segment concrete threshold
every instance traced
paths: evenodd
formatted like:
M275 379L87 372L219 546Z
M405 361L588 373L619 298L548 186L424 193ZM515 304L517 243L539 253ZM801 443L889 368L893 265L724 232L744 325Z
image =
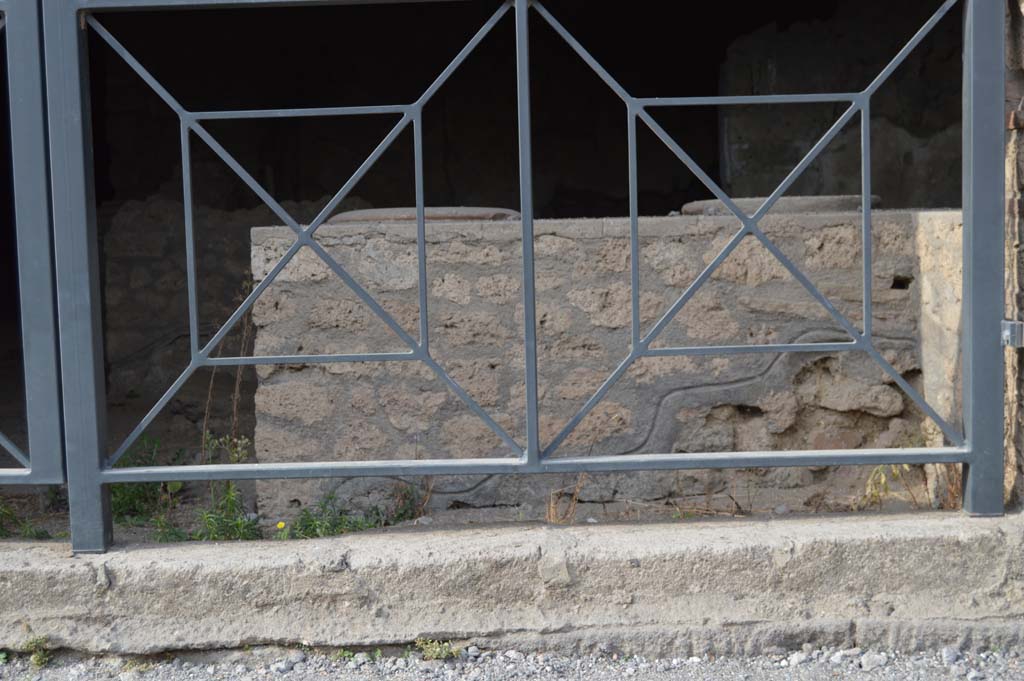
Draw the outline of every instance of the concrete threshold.
M46 636L53 646L92 652L143 653L190 649L226 649L265 643L356 647L403 644L420 637L473 642L480 646L569 652L601 649L649 655L752 654L803 645L879 647L907 651L952 644L971 649L1021 645L1024 632L1024 515L982 520L957 513L815 516L637 525L507 526L449 530L405 528L314 541L186 544L117 548L108 554L72 556L67 545L10 543L0 544L0 648L19 649L32 637Z

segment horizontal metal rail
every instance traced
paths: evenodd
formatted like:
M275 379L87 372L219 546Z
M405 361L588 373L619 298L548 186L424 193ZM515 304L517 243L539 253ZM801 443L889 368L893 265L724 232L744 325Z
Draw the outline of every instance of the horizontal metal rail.
M903 448L812 451L735 452L648 454L550 458L535 464L512 458L477 459L447 459L351 461L296 463L220 464L117 468L104 471L101 476L104 482L138 482L222 480L252 480L273 478L364 477L431 475L475 475L541 473L605 472L637 470L676 470L897 464L960 463L970 460L970 452L964 448Z

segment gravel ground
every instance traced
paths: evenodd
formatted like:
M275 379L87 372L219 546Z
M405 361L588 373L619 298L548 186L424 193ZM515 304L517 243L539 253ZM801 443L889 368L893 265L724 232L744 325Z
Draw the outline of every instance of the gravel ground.
M823 679L965 679L969 681L1024 679L1024 655L1018 650L964 654L954 648L906 655L894 652L825 649L746 658L695 657L658 660L616 655L570 656L527 654L516 651L482 651L470 646L455 661L423 661L417 653L330 653L275 648L151 658L56 656L42 668L33 667L26 656L14 656L0 668L0 679L43 681L114 679L122 681L163 680L167 681L214 680L250 681L279 678L290 681L330 679L365 681L380 679L410 681L423 679L489 681L530 679L545 680L601 680L605 679L755 681L774 679L814 680Z

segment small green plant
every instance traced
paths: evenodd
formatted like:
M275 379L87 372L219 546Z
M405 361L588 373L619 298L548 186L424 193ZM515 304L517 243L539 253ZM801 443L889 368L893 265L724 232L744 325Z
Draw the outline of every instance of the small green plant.
M0 651L0 665L6 665L8 661L8 653L5 651Z
M49 649L49 640L44 636L31 638L26 644L25 649L30 655L30 661L33 666L37 668L41 668L47 665L52 659L52 655Z
M160 483L123 483L111 485L111 511L116 522L133 526L147 526L162 512L166 514L177 502L177 498L183 487L183 483L179 481ZM140 440L118 463L117 467L139 467L160 465L160 441L143 436Z
M415 491L411 486L403 485L397 488L394 506L388 509L374 508L361 515L354 515L348 510L344 508L333 492L326 494L312 507L304 508L290 526L282 521L277 523L277 531L273 537L280 540L320 538L384 527L416 517L419 507Z
M174 525L167 513L165 513L154 516L152 522L155 529L154 540L161 543L172 543L186 541L189 539L188 533Z
M355 654L354 652L344 648L340 648L331 655L331 659L336 662L350 661L354 658Z
M191 539L213 541L236 540L254 540L262 537L258 522L246 512L238 487L234 482L226 481L221 491L214 491L214 503L212 508L200 512L199 519L200 528L191 535Z
M33 540L42 540L51 538L51 534L47 531L34 525L29 521L20 519L12 508L0 500L0 538L6 538L16 536L24 539Z
M452 645L451 641L442 641L420 638L415 641L415 646L422 654L424 660L443 660L452 659L458 657L460 650Z
M12 536L15 532L11 527L19 524L16 514L9 506L0 501L0 537L5 538Z

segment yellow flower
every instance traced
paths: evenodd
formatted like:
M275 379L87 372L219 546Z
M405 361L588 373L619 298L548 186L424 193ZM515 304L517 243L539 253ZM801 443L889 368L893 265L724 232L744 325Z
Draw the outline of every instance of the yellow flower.
M280 531L280 529L284 529L286 527L286 523L282 521L280 521L277 523L277 527Z

